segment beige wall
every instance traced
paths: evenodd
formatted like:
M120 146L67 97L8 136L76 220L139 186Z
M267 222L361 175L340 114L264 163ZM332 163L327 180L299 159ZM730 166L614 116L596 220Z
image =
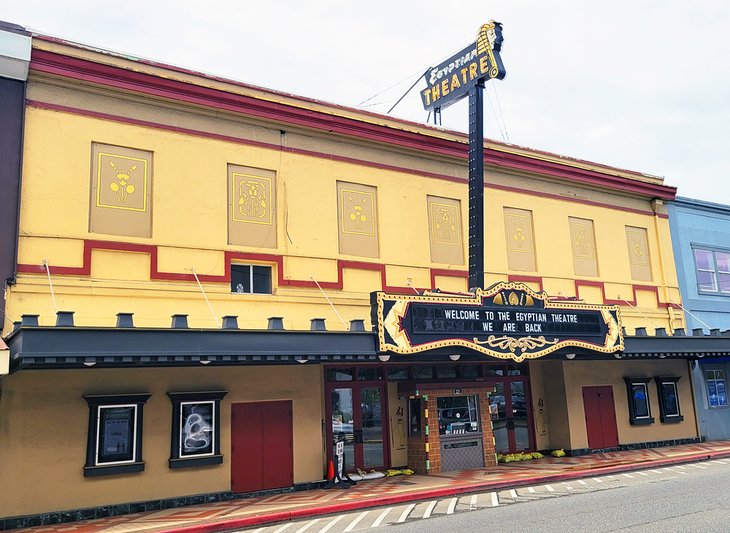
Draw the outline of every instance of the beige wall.
M690 379L686 361L555 361L531 361L530 368L533 413L537 449L575 449L588 448L588 444L582 390L586 386L612 386L613 390L619 440L619 444L625 444L698 437ZM624 377L653 377L656 376L680 376L678 391L683 422L666 424L661 422L656 386L653 380L648 385L651 414L655 420L654 424L633 426L629 423L628 400ZM539 400L544 398L544 421L540 412ZM547 426L547 435L540 435L543 424Z
M573 361L564 363L565 384L571 439L571 448L587 448L588 446L582 395L582 386L605 385L612 385L614 397L619 440L620 444L698 437L690 379L687 362L683 360L675 361L659 360L657 361L601 361L579 362ZM656 386L653 380L648 384L651 414L655 420L654 424L633 426L629 423L628 400L624 377L653 377L655 376L681 376L681 380L677 383L681 413L684 418L683 422L666 424L661 423Z
M568 412L565 381L563 375L563 363L559 361L537 361L530 363L530 376L532 387L533 416L535 420L536 436L536 444L538 449L549 449L570 448L570 428L568 424ZM547 435L540 436L538 432L538 419L541 415L539 406L540 392L543 392L544 407L544 416L547 428Z
M389 433L391 465L396 466L402 466L407 464L408 459L407 448L408 417L407 408L407 400L398 396L397 388L398 384L395 381L387 384L388 401Z
M286 366L123 370L99 369L52 371L23 371L1 379L0 406L0 516L12 516L230 490L230 404L236 402L278 400L293 400L294 483L322 480L324 467L322 430L323 404L321 366ZM143 457L146 465L143 473L84 478L89 409L82 395L145 392L153 394L144 406ZM171 404L166 392L227 390L228 394L221 403L221 451L224 456L224 464L173 470L168 468L171 433Z

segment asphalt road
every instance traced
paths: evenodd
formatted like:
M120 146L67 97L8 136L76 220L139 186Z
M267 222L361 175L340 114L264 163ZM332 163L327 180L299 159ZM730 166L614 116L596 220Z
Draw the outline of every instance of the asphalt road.
M730 532L730 459L726 459L571 481L549 485L538 485L511 490L464 495L457 497L372 509L279 524L246 531L260 533L340 533L387 528L392 533L496 531L503 532L559 532L563 533L580 532Z

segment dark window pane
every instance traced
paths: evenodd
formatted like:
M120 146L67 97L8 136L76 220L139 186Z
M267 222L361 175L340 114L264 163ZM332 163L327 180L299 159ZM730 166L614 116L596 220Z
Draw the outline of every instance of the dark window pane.
M468 378L473 378L480 377L480 365L463 365L459 367L461 377Z
M414 379L433 379L433 367L429 366L415 366L414 369Z
M363 381L372 381L381 379L380 376L380 369L375 367L367 367L363 368L358 369L357 379Z
M456 365L439 365L434 368L436 368L436 377L441 379L448 378L456 378Z
M420 435L421 431L421 398L411 398L408 403L409 423L409 436Z
M181 430L180 457L208 454L213 453L214 430L213 423L213 402L203 402L201 403L185 403L181 404Z
M390 380L408 380L408 367L387 367L387 378Z
M353 381L354 377L353 368L328 368L327 371L327 381Z
M632 390L634 406L635 416L636 418L649 417L649 411L646 387L644 384L632 384Z
M502 366L488 366L486 370L487 375L496 376L504 376L505 374L505 368Z
M250 265L231 265L231 291L235 293L251 293L250 272Z
M439 422L439 434L459 434L479 431L479 423L476 396L441 397L437 398L437 407Z
M99 434L98 455L97 464L105 463L130 461L134 459L133 441L135 420L135 407L128 406L124 407L99 407L99 423L98 430Z
M665 413L666 416L679 416L679 410L677 396L676 385L673 383L662 383L662 393L664 397Z
M253 266L253 292L260 294L270 294L272 291L271 274L272 270L271 267L265 266Z

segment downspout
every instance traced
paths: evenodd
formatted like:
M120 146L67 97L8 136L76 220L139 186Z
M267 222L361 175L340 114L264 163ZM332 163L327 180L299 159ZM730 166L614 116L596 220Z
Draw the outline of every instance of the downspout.
M655 238L659 248L658 252L658 261L664 300L667 304L667 309L669 321L669 330L673 332L674 328L675 314L669 294L664 263L662 242L660 234L658 221L659 217L659 211L664 204L662 200L656 198L650 202L653 213ZM681 318L681 324L684 329L685 321L683 315ZM671 239L669 239L669 246L672 247Z

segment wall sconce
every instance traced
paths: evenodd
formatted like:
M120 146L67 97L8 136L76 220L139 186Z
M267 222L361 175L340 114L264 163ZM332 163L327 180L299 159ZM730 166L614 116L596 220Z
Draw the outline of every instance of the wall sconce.
M458 361L460 358L461 357L460 354L451 354L450 356L449 354L449 359L453 361Z
M565 355L566 359L571 360L573 360L575 358L576 354L574 353L566 353Z
M614 356L616 359L621 359L622 357L622 355L618 353L615 353Z
M299 363L303 363L301 364L307 363L308 359L306 357L302 357L301 356L294 359Z
M378 359L382 362L387 362L390 360L391 356L389 355L377 355Z

